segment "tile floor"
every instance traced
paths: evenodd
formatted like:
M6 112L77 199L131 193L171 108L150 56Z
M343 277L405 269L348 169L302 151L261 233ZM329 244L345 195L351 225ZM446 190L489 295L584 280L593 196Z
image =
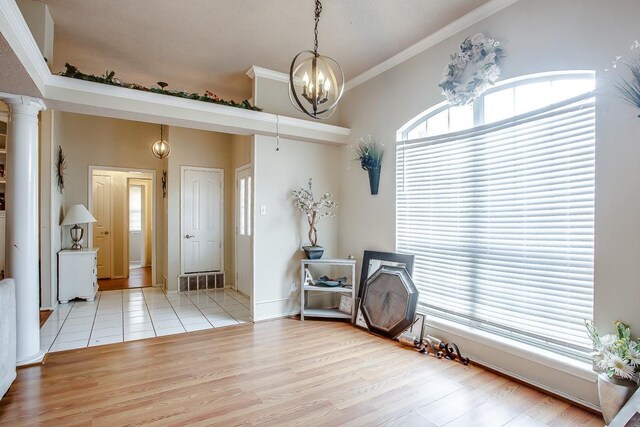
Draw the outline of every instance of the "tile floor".
M249 306L249 298L233 290L227 289L191 291L178 294L165 294L159 287L99 292L94 302L78 300L65 304L59 304L41 329L41 349L47 352L53 352L167 335L233 325L252 321Z

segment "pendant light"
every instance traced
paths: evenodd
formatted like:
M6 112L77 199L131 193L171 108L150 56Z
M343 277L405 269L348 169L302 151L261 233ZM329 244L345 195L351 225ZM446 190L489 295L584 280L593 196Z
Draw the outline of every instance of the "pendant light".
M153 155L159 159L163 159L169 156L171 152L171 147L169 143L163 138L163 125L160 125L161 129L161 135L160 140L153 143L151 148Z
M289 96L294 107L300 111L315 119L322 119L330 117L335 111L344 89L344 74L338 62L331 58L318 53L318 27L322 6L320 0L316 0L315 14L314 47L313 51L306 50L299 53L295 56L291 64L289 79Z

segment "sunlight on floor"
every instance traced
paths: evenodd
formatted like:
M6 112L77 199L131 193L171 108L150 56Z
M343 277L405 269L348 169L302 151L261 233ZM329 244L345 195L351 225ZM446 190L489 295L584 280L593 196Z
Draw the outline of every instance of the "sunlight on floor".
M193 291L166 295L159 287L138 289L107 291L99 292L94 302L77 301L59 305L41 329L41 349L46 352L52 352L114 343L214 328L250 322L249 298L233 290L227 289Z

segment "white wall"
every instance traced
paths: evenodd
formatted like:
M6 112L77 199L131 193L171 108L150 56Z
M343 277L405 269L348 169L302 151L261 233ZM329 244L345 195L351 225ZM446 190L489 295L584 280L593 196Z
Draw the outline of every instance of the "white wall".
M502 79L539 72L562 70L595 70L597 74L597 103L595 265L595 320L600 328L608 330L615 319L630 323L635 334L640 333L640 262L640 228L637 223L640 216L640 155L638 111L627 106L617 99L603 70L609 66L616 55L628 55L631 43L638 38L637 19L640 14L640 2L629 0L606 2L595 0L522 0L348 92L341 104L341 125L351 128L351 143L370 134L386 145L379 196L369 196L366 172L351 162L353 152L342 149L340 225L340 251L361 255L364 249L393 251L395 247L395 188L394 143L397 130L414 116L443 100L437 85L450 55L466 37L478 32L484 32L501 41L506 52ZM443 330L436 330L436 334L455 340L474 357L587 402L597 403L595 384L485 346Z
M300 246L308 245L307 238L308 226L305 217L294 208L290 195L291 190L305 186L309 178L313 178L314 193L318 195L326 192L334 193L336 201L339 197L340 185L338 172L340 148L333 146L281 139L280 151L275 151L275 138L256 135L254 139L255 169L254 287L254 319L259 320L299 313L299 290L291 291L291 283L299 288L300 260L304 257ZM347 256L338 251L338 218L328 218L318 225L318 244L325 248L325 258ZM267 213L263 215L259 211L263 205Z

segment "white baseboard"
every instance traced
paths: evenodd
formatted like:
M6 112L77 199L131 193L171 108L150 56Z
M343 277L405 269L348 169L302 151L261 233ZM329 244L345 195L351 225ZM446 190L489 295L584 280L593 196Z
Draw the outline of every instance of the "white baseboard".
M298 298L283 298L273 300L258 302L254 303L254 311L253 313L254 321L260 321L296 315L300 313L300 304Z
M599 412L601 412L600 406L580 398L573 396L569 394L552 388L546 385L508 370L501 368L491 363L479 359L473 356L472 360L473 362L486 367L490 369L501 373L507 376L518 380L563 398L570 401Z

